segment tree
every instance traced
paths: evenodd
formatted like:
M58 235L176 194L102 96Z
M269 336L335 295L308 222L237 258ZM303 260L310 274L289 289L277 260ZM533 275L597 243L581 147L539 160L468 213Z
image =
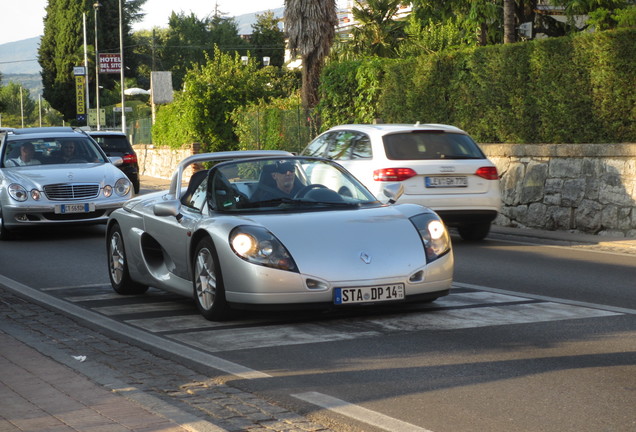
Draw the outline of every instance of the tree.
M2 113L2 120L4 125L11 125L15 127L21 127L23 119L25 126L31 125L36 105L30 96L28 91L22 88L20 84L14 82L10 82L5 86L0 86L0 107L5 107L0 110Z
M5 107L3 100L0 99L0 112L4 111L6 109L6 105ZM2 73L0 73L0 91L2 88Z
M244 39L240 37L238 26L234 18L225 18L216 13L209 22L208 26L210 34L210 39L209 41L210 47L217 45L222 52L237 52L243 55L247 54L248 46L249 45Z
M162 60L164 67L168 70L172 71L173 82L176 88L180 88L187 71L192 65L204 62L207 54L212 50L212 46L208 44L209 40L208 23L205 19L201 20L193 13L186 15L182 13L177 14L173 11L168 22L168 29L163 41Z
M261 61L263 57L269 57L271 66L282 67L284 63L285 39L285 34L279 27L279 20L271 10L262 14L257 15L257 22L252 25L252 34L250 38L250 43L253 48L252 52L255 58Z
M142 32L135 33L135 37L139 43L137 51L153 66L140 66L140 73L149 78L150 70L168 70L172 72L174 88L181 88L187 71L195 65L205 64L207 58L214 56L214 47L216 46L222 51L247 53L248 45L238 34L238 26L233 19L224 18L219 15L209 18L200 19L194 13L186 14L173 12L170 16L167 29L154 29L152 33Z
M503 0L504 3L503 8L504 35L504 43L512 43L516 41L515 23L515 19L514 0Z
M289 47L293 55L300 55L302 60L302 99L303 107L308 110L316 106L318 102L318 88L320 75L326 56L328 55L334 39L337 20L335 0L285 0L285 18L286 30L289 40Z
M83 44L83 14L86 13L88 18L93 16L93 1L85 0L48 0L44 22L44 32L38 53L38 60L42 69L43 97L70 122L76 118L76 99L68 96L75 94L75 84L72 67L84 65ZM100 52L119 52L119 12L118 1L103 1L98 12L98 47ZM124 32L125 66L134 70L134 60L128 39L131 22L141 18L139 11L146 0L130 0L124 2L124 14L122 18ZM105 76L103 83L100 79L100 85L111 86L116 78ZM94 26L88 25L87 31L89 40L94 40Z
M399 44L403 41L406 36L405 29L409 21L403 20L397 20L396 16L405 0L370 0L364 1L356 0L352 13L356 24L352 30L352 39L350 43L354 53L384 57L395 57L398 51Z
M599 30L604 30L617 27L622 17L626 14L632 15L636 14L636 6L633 1L619 0L552 0L557 5L563 6L566 14L571 25L570 29L577 29L574 25L574 17L578 15L588 15L589 19L585 27L577 30L584 30L587 26L591 26Z
M236 150L238 146L238 140L234 130L234 121L231 117L231 113L240 107L260 100L267 101L276 97L288 96L290 78L278 68L259 68L254 58L248 57L247 65L243 63L239 53L224 53L216 46L213 55L206 63L193 65L184 78L183 91L176 94L173 103L160 107L153 130L153 142L160 145L180 146L186 143L198 142L202 143L205 151L215 151Z
M413 12L421 22L423 27L434 25L440 25L444 27L452 25L461 33L464 44L469 46L501 43L503 36L502 28L503 17L501 4L502 0L446 0L441 2L434 0L413 0Z

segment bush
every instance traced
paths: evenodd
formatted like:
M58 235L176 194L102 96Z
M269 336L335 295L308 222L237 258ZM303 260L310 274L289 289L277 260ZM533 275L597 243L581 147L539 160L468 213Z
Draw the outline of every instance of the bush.
M528 143L630 142L636 142L636 95L633 84L636 80L636 29L620 29L511 44L471 48L398 60L375 59L337 62L329 65L322 75L320 112L323 120L323 129L334 124L354 122L371 122L374 118L393 123L449 123L465 129L479 141Z

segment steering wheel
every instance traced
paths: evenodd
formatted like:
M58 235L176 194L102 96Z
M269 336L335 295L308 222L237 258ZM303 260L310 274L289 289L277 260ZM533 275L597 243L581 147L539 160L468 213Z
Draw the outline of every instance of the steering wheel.
M67 163L85 163L88 162L84 159L80 158L72 158L74 159L70 159Z
M310 184L306 186L305 186L297 192L294 196L294 198L301 198L305 196L308 192L314 189L327 189L327 187L321 184Z

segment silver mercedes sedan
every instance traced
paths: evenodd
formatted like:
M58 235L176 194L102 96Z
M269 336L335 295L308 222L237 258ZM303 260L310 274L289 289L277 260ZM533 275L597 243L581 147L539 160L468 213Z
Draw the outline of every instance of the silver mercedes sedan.
M93 224L106 223L110 213L132 197L132 185L125 175L115 166L122 158L109 159L97 143L81 131L66 127L30 128L8 130L0 135L0 240L11 239L18 230L36 226L47 226L63 224Z
M389 204L382 204L356 179L337 163L322 158L302 157L279 151L246 151L194 155L181 162L173 176L169 190L136 197L111 214L107 227L106 245L110 280L115 291L121 294L142 294L151 286L193 298L201 314L209 320L227 320L232 309L348 308L414 301L430 302L449 293L454 265L449 234L439 216L428 208L414 204L393 204L402 192L400 185L386 188ZM194 170L188 184L181 181Z

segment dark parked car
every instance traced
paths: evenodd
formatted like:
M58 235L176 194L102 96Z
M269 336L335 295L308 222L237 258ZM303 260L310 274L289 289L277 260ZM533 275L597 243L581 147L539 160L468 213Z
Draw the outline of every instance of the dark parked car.
M123 163L119 167L127 176L133 184L134 192L138 195L140 187L139 171L137 155L125 134L121 132L103 131L87 131L88 135L92 137L98 143L108 156L117 156L123 158Z

